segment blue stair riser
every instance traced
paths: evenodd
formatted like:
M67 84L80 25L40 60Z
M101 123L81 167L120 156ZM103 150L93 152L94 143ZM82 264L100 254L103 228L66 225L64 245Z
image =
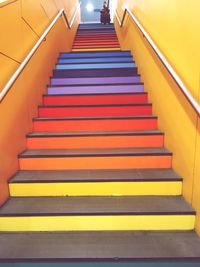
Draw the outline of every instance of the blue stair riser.
M118 57L114 58L115 57L111 58L105 58L107 57L103 58L103 57L101 58L88 58L72 59L59 59L57 63L62 63L60 64L67 63L95 63L99 63L104 62L102 63L109 62L109 63L116 62L133 62L133 59L130 57L122 57L116 58Z
M111 52L107 51L109 52L80 52L74 53L76 52L66 53L62 53L60 54L60 58L73 58L90 57L94 58L97 57L105 57L110 56L114 57L121 56L131 56L131 55L130 51L115 51Z
M48 94L54 94L52 95L59 94L87 94L110 93L127 93L138 92L142 92L144 91L144 87L141 83L141 85L136 85L112 86L92 86L86 87L82 86L68 87L49 87L48 90Z
M56 65L56 69L59 70L69 70L89 69L98 69L121 68L134 68L135 66L135 64L133 63L101 63L97 64L78 64L70 65L72 64L66 65Z

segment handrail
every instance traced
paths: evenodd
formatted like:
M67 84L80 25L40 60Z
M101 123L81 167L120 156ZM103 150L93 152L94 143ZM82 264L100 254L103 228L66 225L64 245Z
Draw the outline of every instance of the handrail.
M64 8L61 9L49 25L43 33L39 39L31 50L20 65L19 66L15 72L11 77L0 93L0 104L4 98L9 91L11 87L19 76L27 64L35 53L38 48L45 39L45 38L57 21L61 15L63 15L66 21L68 28L71 29L75 19L81 3L82 2L78 3L75 11L73 16L71 20L71 22L69 22L65 14Z
M116 10L115 13L115 14L120 27L122 27L127 13L135 23L152 48L161 61L168 71L179 87L181 91L184 95L193 108L196 112L199 117L200 115L200 106L199 104L191 94L188 89L179 76L175 71L171 65L167 60L160 50L146 31L136 17L131 11L129 8L125 8L121 22L118 14Z

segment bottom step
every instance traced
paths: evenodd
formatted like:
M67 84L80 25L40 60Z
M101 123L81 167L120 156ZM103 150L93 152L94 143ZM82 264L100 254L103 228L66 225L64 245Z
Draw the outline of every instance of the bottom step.
M60 262L81 261L84 265L83 261L103 262L108 261L118 262L123 261L156 261L165 260L170 261L175 260L184 261L183 266L185 267L185 261L200 261L200 238L192 231L187 232L183 231L178 232L170 231L160 231L156 232L152 231L145 232L141 231L104 231L100 232L56 232L16 233L0 233L0 240L1 245L0 250L0 262L40 262L54 262ZM190 266L200 266L198 265L187 265ZM126 266L124 262L121 266ZM165 267L170 265L164 265ZM156 266L152 264L151 266Z

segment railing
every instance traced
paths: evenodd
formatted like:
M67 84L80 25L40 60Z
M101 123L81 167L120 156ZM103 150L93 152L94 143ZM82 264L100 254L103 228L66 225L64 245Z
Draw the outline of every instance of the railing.
M61 9L55 17L50 24L43 33L37 42L23 61L19 66L15 72L4 87L2 91L0 93L0 102L1 102L9 91L11 87L19 76L27 64L35 53L38 48L44 40L47 35L53 27L59 18L63 15L64 18L69 29L71 29L75 19L81 3L78 3L76 9L72 18L70 22L68 20L65 14L64 9L64 8Z
M117 11L115 13L117 20L120 26L121 27L122 27L127 13L130 17L135 23L143 35L147 40L149 44L152 48L160 60L166 68L171 76L179 87L181 91L184 95L193 108L196 112L199 117L200 115L200 106L199 104L194 98L179 76L167 60L160 50L156 45L152 39L149 35L145 30L134 14L133 14L129 8L126 8L124 11L123 16L121 22Z

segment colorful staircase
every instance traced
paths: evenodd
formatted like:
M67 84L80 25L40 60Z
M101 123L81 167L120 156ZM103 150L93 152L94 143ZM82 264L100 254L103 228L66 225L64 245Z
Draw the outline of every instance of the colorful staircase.
M182 178L172 170L172 153L164 147L164 133L157 128L157 117L152 114L152 104L148 102L148 96L138 73L130 51L121 51L112 23L111 25L80 25L71 53L61 53L59 57L46 93L43 97L43 103L38 109L38 117L33 119L33 132L27 135L27 150L19 154L19 171L9 180L10 198L0 209L0 241L2 245L0 252L0 261L66 261L75 260L114 261L119 260L200 259L200 240L193 231L195 222L195 212L182 197Z

